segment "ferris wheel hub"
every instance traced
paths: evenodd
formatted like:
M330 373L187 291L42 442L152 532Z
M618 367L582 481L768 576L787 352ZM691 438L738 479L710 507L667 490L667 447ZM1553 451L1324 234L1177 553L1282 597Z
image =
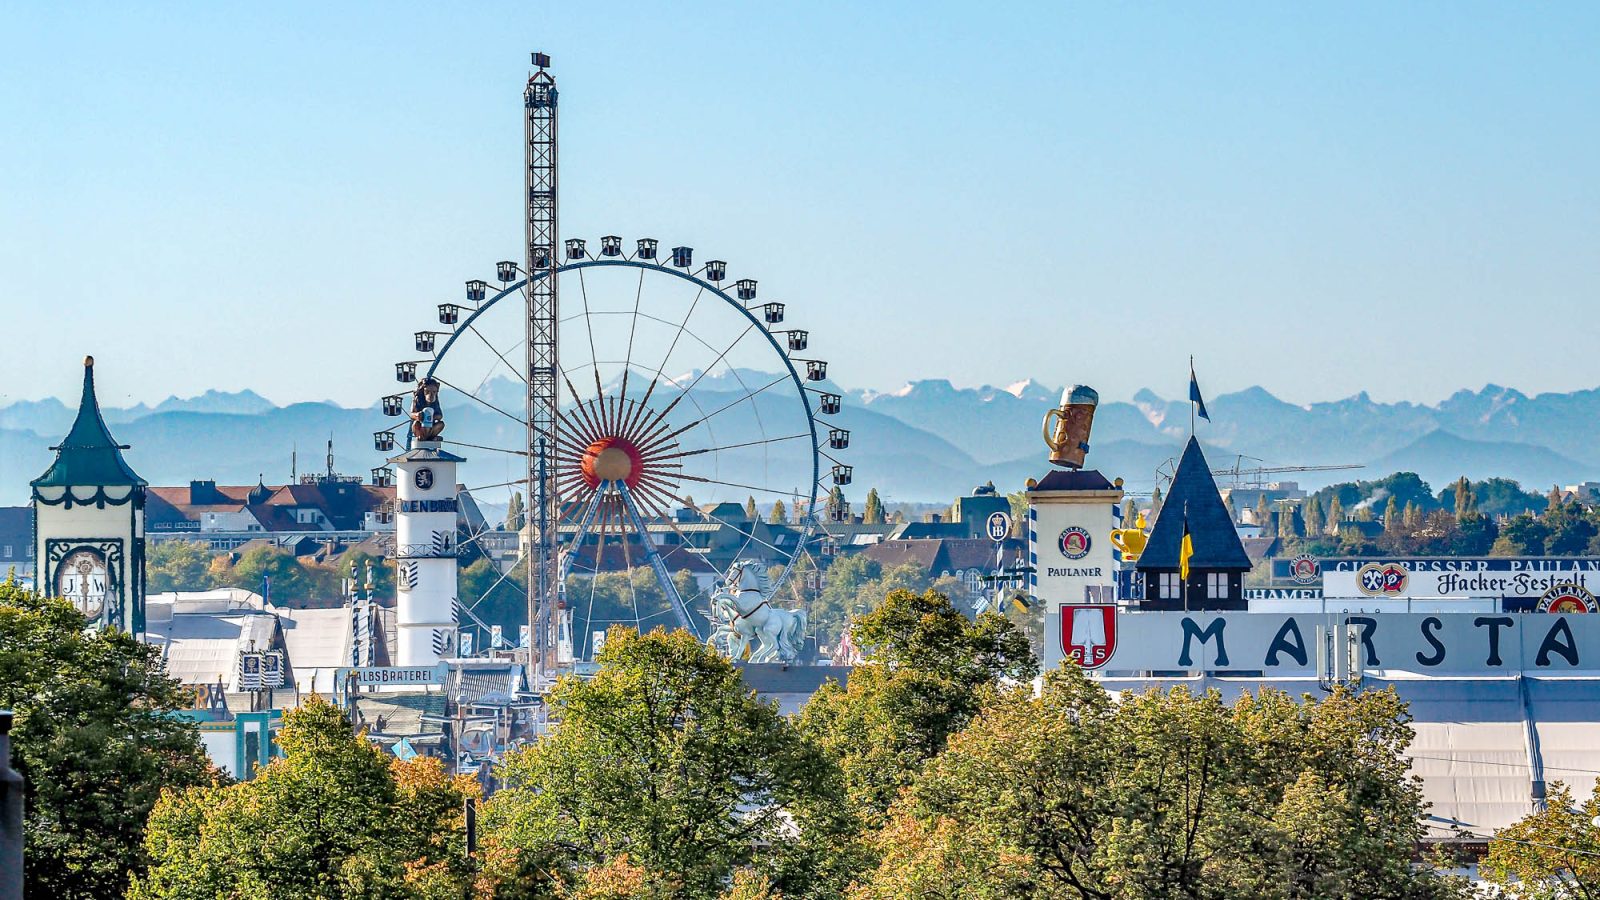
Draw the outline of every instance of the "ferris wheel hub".
M624 437L609 436L592 442L584 452L580 466L580 470L585 483L592 489L605 482L620 482L631 488L637 488L642 472L642 457L635 445Z

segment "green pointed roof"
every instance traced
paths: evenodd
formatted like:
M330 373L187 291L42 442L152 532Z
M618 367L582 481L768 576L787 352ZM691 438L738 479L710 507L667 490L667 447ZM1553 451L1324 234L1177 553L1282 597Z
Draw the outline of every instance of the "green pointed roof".
M95 392L93 376L93 357L86 357L81 401L76 420L63 442L52 449L57 451L56 459L47 471L31 483L33 487L81 485L114 486L134 485L143 487L147 483L133 471L122 457L121 450L129 448L125 445L119 445L111 435L100 411Z

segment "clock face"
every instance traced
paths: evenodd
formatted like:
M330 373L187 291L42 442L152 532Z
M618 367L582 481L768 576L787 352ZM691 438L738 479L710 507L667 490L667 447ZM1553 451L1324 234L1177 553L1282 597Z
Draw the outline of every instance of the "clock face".
M57 595L70 601L89 619L98 619L103 611L109 587L109 580L105 557L95 549L81 548L73 551L63 558L57 569L55 588Z

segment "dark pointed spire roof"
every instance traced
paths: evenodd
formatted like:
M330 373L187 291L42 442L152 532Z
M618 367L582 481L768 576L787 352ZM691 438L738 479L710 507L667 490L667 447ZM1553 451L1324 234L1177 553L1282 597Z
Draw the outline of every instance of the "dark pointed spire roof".
M1191 437L1183 453L1173 480L1145 549L1135 565L1139 571L1180 569L1179 552L1186 519L1194 550L1190 563L1191 569L1249 570L1252 566L1197 440Z
M93 376L93 357L86 357L82 395L76 420L62 444L50 449L57 451L56 459L47 471L32 483L32 487L80 485L119 486L143 486L147 483L135 473L122 457L121 450L128 449L126 445L119 445L111 435L103 418L96 397Z

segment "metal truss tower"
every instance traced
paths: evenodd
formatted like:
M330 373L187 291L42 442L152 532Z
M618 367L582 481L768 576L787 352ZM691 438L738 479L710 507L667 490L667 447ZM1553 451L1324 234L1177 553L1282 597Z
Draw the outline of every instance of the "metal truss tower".
M527 460L533 530L528 555L527 595L530 654L536 689L545 672L550 648L550 619L560 591L558 572L558 526L560 515L557 476L559 358L558 353L558 241L557 90L547 55L534 52L532 61L537 70L529 79L524 95L525 107L527 243L526 272Z

